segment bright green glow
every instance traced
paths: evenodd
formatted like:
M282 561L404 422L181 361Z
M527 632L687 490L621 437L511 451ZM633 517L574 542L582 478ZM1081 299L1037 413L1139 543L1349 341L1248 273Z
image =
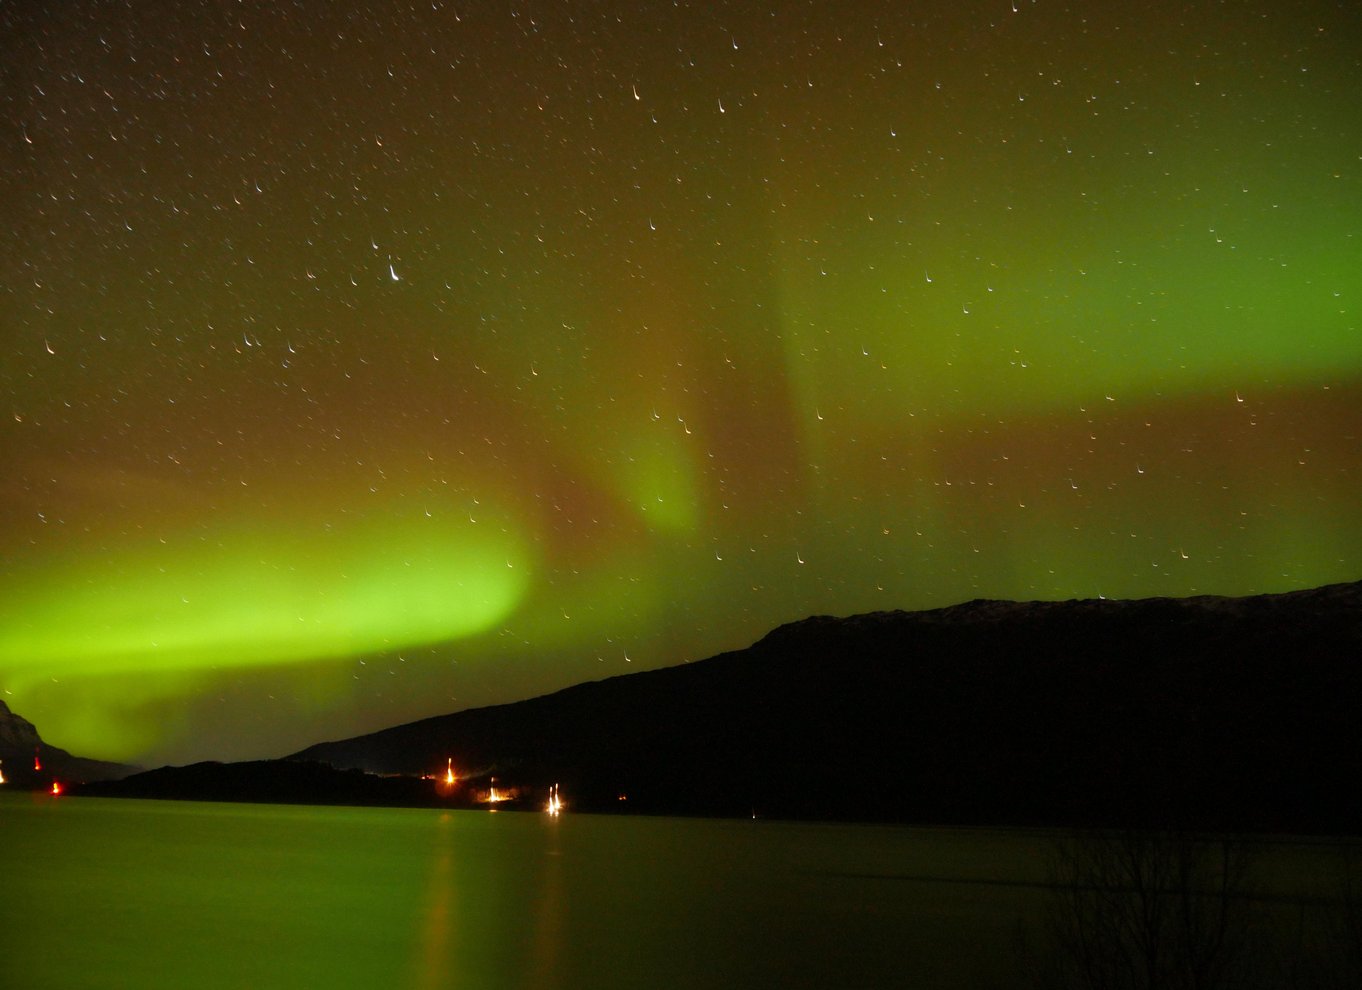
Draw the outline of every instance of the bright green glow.
M40 670L23 670L6 679L13 694L6 701L33 713L45 741L79 754L97 753L106 760L133 761L167 739L194 730L191 721L183 714L183 699L212 685L215 679L209 670L158 671L133 675L125 672L105 676L98 674L51 677Z
M131 547L63 567L35 569L5 583L0 606L0 663L16 709L30 713L50 741L74 751L132 760L160 740L194 728L175 714L182 700L251 668L270 671L333 657L356 657L474 636L505 620L529 588L534 560L485 505L479 522L437 503L431 516L394 513L397 518L343 523L302 532L255 526L218 527L212 539L181 539L182 546ZM343 698L351 677L326 676L320 669L286 695L301 709L327 707Z
M638 442L623 447L618 473L622 489L630 503L651 528L674 531L690 531L700 522L701 515L693 470L682 444L686 437L668 439L660 436L639 438ZM683 431L680 424L667 424L662 428L679 433Z
M311 538L241 529L224 534L224 546L195 543L169 553L141 548L112 553L105 559L8 582L0 611L0 666L53 674L170 671L285 663L459 638L481 632L507 616L524 592L530 570L515 541L501 534L492 535L465 520L440 517L361 524Z
M1103 211L1109 232L1081 251L1044 231L1041 218L970 237L975 255L962 260L948 240L910 245L898 226L889 238L867 221L864 239L831 246L832 261L815 270L784 258L780 280L790 378L825 410L835 399L856 401L871 416L901 417L907 412L953 413L1069 409L1105 394L1117 393L1125 400L1185 394L1262 380L1309 383L1322 375L1362 373L1362 341L1353 307L1343 302L1362 291L1362 268L1330 198L1321 199L1309 223L1252 225L1233 234L1213 227L1191 230L1179 203L1129 197ZM893 216L891 196L875 206Z

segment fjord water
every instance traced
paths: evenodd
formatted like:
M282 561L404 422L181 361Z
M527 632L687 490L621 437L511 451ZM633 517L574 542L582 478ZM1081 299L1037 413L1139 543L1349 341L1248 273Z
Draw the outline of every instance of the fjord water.
M0 986L17 988L462 987L980 987L1017 985L1016 939L1043 911L1047 836L1025 831L931 829L522 813L153 802L11 794L0 796Z

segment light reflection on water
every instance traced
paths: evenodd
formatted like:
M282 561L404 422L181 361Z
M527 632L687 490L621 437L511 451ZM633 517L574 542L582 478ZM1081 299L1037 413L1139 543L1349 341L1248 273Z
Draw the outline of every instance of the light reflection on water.
M0 801L0 986L29 988L132 987L655 987L1014 986L1015 939L1042 907L1048 836L1026 831L934 829L397 809L357 809L72 799L6 794ZM1308 885L1323 881L1294 853L1288 880Z

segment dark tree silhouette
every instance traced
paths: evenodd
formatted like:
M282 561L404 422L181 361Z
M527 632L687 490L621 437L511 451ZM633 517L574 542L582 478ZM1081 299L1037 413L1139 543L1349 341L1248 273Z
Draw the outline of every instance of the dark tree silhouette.
M1257 986L1257 975L1248 965L1248 932L1245 896L1249 860L1244 848L1229 839L1201 837L1185 833L1122 831L1067 838L1057 844L1050 872L1054 893L1045 922L1048 947L1036 972L1038 982L1047 987L1093 990L1213 990Z

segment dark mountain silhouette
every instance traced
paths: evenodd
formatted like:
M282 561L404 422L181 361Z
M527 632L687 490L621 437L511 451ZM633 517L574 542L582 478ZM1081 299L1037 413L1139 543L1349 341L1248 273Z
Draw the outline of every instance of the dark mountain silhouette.
M983 600L921 613L883 612L846 618L816 617L780 627L749 648L680 666L586 683L541 698L431 718L355 738L319 744L281 761L168 769L87 790L148 796L391 804L446 804L431 780L451 757L461 773L520 787L527 806L536 806L554 781L576 810L938 823L1172 826L1283 832L1357 833L1362 826L1362 728L1355 699L1362 696L1362 588L1362 583L1257 597L1015 603ZM408 778L385 783L350 770Z
M4 702L0 700L0 770L8 786L20 789L49 787L54 779L66 782L76 782L117 779L136 772L139 768L120 764L78 757L43 741L33 724L11 711ZM42 769L34 770L35 755Z
M841 619L821 616L780 627L751 647L698 662L589 683L531 700L432 718L347 740L316 745L290 757L379 773L430 774L452 757L456 766L541 789L558 780L575 807L666 813L962 823L1187 825L1268 831L1355 832L1362 826L1362 726L1355 698L1362 697L1362 582L1284 594L1249 597L1014 603L982 600L919 613L881 612Z

